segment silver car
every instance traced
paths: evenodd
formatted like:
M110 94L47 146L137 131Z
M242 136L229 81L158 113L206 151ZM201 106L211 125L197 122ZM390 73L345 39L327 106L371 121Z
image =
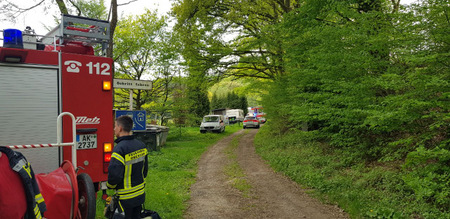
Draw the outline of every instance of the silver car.
M244 129L252 127L253 128L260 128L260 122L256 117L252 116L246 116L244 119L243 123L243 127Z

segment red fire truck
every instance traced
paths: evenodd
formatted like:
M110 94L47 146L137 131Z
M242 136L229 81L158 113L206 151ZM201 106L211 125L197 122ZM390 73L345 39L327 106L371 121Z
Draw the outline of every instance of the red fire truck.
M20 150L25 156L33 168L35 173L48 173L56 169L66 160L71 160L72 152L71 147L46 147L40 143L46 143L55 142L57 126L56 119L61 112L69 112L73 114L76 120L77 162L77 174L85 173L90 176L96 189L106 189L107 172L113 145L113 96L112 89L113 75L112 71L113 59L94 55L94 43L104 54L109 38L109 22L67 15L63 15L60 25L45 36L38 36L31 33L11 29L3 30L3 47L0 47L0 123L2 127L0 134L0 145L32 145L41 149L24 149ZM70 118L63 118L63 142L72 141L72 128Z

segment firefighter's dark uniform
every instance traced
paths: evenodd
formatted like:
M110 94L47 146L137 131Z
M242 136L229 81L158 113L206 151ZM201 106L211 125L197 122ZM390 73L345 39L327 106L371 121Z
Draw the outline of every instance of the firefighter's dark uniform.
M145 177L147 176L148 168L148 160L147 156L148 152L144 143L136 139L132 135L120 137L115 140L117 144L114 148L108 170L108 180L107 185L109 188L116 189L119 196L119 205L124 212L128 218L131 209L137 210L145 201L145 193L144 189L145 185ZM138 212L134 212L135 215Z

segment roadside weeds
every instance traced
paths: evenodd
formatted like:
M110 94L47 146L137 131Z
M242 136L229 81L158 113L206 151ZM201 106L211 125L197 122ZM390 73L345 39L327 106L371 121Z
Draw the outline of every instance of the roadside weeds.
M239 145L239 141L244 135L248 133L248 129L241 134L233 138L231 142L225 149L225 153L229 160L229 164L224 167L224 173L227 175L229 182L233 188L239 190L244 198L251 198L250 193L252 187L247 180L243 169L239 164L237 159L236 150Z

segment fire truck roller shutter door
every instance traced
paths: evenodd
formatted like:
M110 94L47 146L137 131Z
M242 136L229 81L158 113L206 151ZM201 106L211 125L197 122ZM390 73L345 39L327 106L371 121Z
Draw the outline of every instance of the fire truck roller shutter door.
M29 65L18 64L14 66L0 65L1 72L8 72L8 74L0 74L0 99L1 103L0 112L0 124L4 127L0 133L0 145L20 145L42 143L50 143L55 142L56 119L58 115L58 71L56 66L36 65L33 66ZM56 146L52 148L32 149L21 150L21 152L33 166L35 173L48 173L59 167L59 150Z

